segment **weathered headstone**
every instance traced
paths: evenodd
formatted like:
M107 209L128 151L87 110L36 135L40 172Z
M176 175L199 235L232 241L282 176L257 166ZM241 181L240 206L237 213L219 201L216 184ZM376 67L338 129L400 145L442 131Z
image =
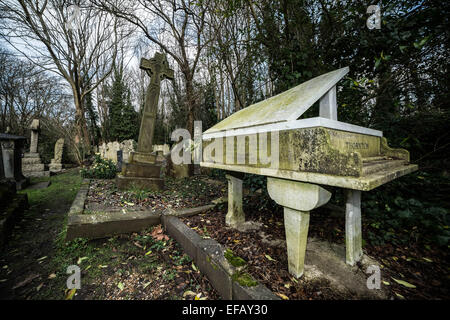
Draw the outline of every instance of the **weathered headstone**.
M149 60L142 58L140 68L146 71L151 78L151 80L146 92L145 103L140 128L137 150L136 152L131 152L128 163L124 163L122 169L122 174L117 176L117 188L124 189L132 185L155 190L162 189L164 185L164 181L161 177L161 164L156 162L156 154L152 153L153 139L157 109L160 92L160 81L163 79L173 79L174 71L169 67L166 56L160 53L156 53L154 57Z
M60 172L62 169L62 156L64 143L64 139L60 137L55 144L54 153L54 157L51 161L49 168L50 172Z
M122 170L123 154L123 150L118 150L117 153L117 167L118 171L121 171Z
M22 173L22 159L21 155L23 146L25 141L25 137L7 134L0 133L0 147L1 151L0 160L0 180L4 180L14 182L16 185L16 189L20 190L24 188L28 185L29 181Z
M34 177L49 176L51 171L44 171L45 165L41 161L40 156L38 152L38 138L39 134L40 124L38 119L33 119L33 120L30 126L31 132L30 148L30 152L24 154L24 157L22 161L22 169L24 176L29 177Z

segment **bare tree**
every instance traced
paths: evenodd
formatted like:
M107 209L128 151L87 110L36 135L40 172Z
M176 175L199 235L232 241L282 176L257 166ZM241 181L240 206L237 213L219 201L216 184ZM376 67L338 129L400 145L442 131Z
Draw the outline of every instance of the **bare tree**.
M64 78L70 86L73 96L76 113L75 118L77 131L76 142L81 151L80 162L85 155L90 153L90 141L86 123L83 98L105 80L112 71L119 44L127 34L117 18L103 11L97 10L91 6L84 6L81 1L74 1L79 11L70 11L68 2L63 0L34 1L30 0L11 1L7 0L0 0L0 36L4 39L13 47L34 64L46 70L55 72Z
M139 28L142 32L146 39L157 45L163 51L174 59L179 69L183 75L184 85L186 96L186 106L187 114L186 127L193 135L193 126L195 110L197 103L193 85L194 77L198 69L199 61L203 50L208 42L203 33L205 27L207 10L210 1L203 1L161 0L148 1L142 0L125 2L120 4L113 0L95 0L94 2L101 8L125 20Z

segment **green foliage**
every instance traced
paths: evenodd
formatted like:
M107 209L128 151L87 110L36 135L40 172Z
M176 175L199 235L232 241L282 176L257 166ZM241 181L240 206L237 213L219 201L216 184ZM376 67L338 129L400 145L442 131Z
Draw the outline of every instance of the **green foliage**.
M450 231L448 227L450 223L450 217L448 207L448 200L436 202L441 196L443 200L448 196L449 180L439 177L437 182L437 178L425 173L417 173L401 178L378 190L374 190L363 195L362 207L363 213L369 224L367 235L369 241L373 246L389 242L396 244L404 244L410 242L434 243L446 247L450 242ZM432 194L431 188L435 189L435 198L425 199L416 193L417 191ZM447 208L435 205L439 203Z
M102 159L97 153L94 157L94 162L90 168L81 168L80 173L83 178L104 179L112 179L116 177L117 168L113 161L109 160Z
M114 72L114 78L110 92L110 102L108 103L109 113L109 126L108 134L109 140L114 141L114 140L121 141L129 139L137 140L139 127L139 120L138 113L135 111L131 101L131 93L124 80L123 72L123 68L116 68Z

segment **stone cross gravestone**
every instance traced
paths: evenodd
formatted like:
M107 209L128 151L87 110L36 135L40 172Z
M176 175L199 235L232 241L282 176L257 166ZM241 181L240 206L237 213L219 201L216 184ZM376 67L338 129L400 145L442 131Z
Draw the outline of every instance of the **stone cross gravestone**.
M284 207L284 214L289 272L297 277L303 275L310 211L327 203L332 194L322 186L328 185L347 189L346 214L346 263L353 266L362 256L361 211L361 191L368 191L394 179L418 169L417 165L409 164L409 151L402 149L391 149L381 131L371 129L337 121L336 83L349 72L348 67L333 71L310 80L280 94L238 111L206 131L202 134L203 158L200 166L228 170L228 211L225 222L230 226L235 227L246 221L242 207L242 172L267 176L268 193L273 200ZM319 117L299 119L316 101L319 101Z
M124 189L132 185L155 190L162 189L165 183L161 177L161 164L157 163L156 158L156 154L152 152L154 130L157 110L160 92L160 82L164 79L173 79L174 72L169 66L165 54L155 53L155 56L150 60L143 58L141 59L140 68L144 70L152 78L146 92L145 103L140 128L137 148L137 152L131 152L128 163L124 163L122 167L122 174L117 176L117 188Z
M33 119L30 127L31 131L30 148L30 152L24 154L24 157L22 161L22 169L24 176L29 177L36 177L49 176L51 171L45 171L45 165L41 161L40 156L38 152L38 139L39 135L40 125L39 119Z

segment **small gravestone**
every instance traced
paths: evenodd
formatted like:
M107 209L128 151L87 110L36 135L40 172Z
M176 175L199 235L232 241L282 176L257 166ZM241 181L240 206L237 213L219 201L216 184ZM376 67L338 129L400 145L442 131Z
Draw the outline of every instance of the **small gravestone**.
M117 185L119 189L126 189L133 185L139 187L154 190L161 190L164 186L164 181L161 177L162 173L162 164L157 162L157 157L152 148L156 116L160 91L160 81L163 79L173 79L174 72L169 66L165 54L156 53L154 57L149 60L142 58L140 68L146 71L151 78L150 84L147 89L139 134L137 151L130 154L128 163L124 163L122 167L122 174L117 176Z
M62 169L62 156L64 143L64 139L60 137L55 144L54 153L54 157L51 161L49 168L50 172L60 172Z
M118 171L121 171L122 169L123 153L123 151L122 150L118 150L117 153L117 167Z

